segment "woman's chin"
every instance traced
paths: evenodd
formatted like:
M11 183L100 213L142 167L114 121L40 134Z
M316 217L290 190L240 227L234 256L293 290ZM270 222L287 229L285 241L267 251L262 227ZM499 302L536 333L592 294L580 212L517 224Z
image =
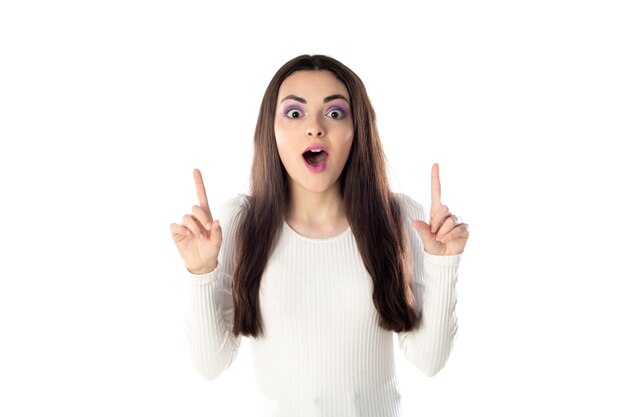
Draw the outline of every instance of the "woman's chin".
M318 179L306 179L303 181L293 181L292 185L298 184L297 185L301 190L312 193L323 193L327 192L331 190L339 185L337 181L331 182L327 179Z

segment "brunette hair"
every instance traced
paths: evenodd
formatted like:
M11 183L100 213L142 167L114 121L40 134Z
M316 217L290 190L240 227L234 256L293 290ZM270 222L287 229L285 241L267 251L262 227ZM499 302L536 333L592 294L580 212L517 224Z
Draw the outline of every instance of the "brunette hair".
M259 289L263 273L279 237L289 198L288 175L280 159L275 139L274 122L279 89L283 81L292 73L303 70L329 70L345 85L349 93L353 117L354 133L350 154L339 179L347 218L365 266L373 281L373 302L379 314L379 326L397 332L419 328L422 311L416 312L410 287L410 269L406 238L400 203L390 189L386 173L386 161L375 122L375 114L362 81L352 70L333 58L321 55L303 55L290 60L279 69L270 82L262 100L254 138L254 154L251 175L251 194L245 199L235 234L233 265L234 334L256 337L264 334L259 299Z

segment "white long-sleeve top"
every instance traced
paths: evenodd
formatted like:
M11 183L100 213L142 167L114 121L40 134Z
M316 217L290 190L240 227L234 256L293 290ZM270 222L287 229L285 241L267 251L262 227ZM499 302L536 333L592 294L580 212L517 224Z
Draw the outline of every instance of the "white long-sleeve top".
M378 326L378 313L372 301L373 282L364 265L351 228L336 236L322 239L302 236L284 222L281 236L262 276L260 291L260 306L265 332L261 338L249 338L260 402L258 415L265 417L307 417L320 416L365 417L397 417L401 415L401 399L396 382L392 332ZM435 256L425 252L418 233L410 224L412 220L427 220L422 206L405 194L397 194L400 199L409 236L413 273L412 288L417 308L422 300L423 325L416 331L396 333L399 345L406 358L428 376L432 376L443 367L449 356L457 328L455 312L456 296L455 286L462 254L451 256ZM222 205L218 215L223 231L223 241L216 271L202 275L188 273L190 301L186 315L186 334L193 363L200 373L211 380L228 368L236 356L242 338L232 335L234 312L231 288L232 280L231 262L236 214L241 207L245 195L239 194Z

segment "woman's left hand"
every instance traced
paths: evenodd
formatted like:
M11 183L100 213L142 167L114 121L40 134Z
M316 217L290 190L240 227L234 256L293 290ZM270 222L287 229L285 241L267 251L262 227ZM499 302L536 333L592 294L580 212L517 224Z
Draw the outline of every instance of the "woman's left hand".
M441 204L441 186L439 178L439 167L436 162L432 167L431 176L431 199L430 224L420 220L414 220L411 224L418 232L420 236L426 252L433 255L444 256L456 255L462 253L469 236L469 232L468 225L462 222L461 218L450 213L448 207Z

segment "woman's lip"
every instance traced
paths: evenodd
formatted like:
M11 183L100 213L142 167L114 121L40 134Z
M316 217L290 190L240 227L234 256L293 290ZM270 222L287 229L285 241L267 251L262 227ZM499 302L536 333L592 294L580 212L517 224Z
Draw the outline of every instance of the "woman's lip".
M329 149L324 145L320 144L316 144L314 145L310 145L301 153L303 154L313 149L320 149L324 151L328 154L330 154Z
M328 160L330 155L328 155L324 160L324 161L317 166L310 165L304 156L302 156L303 161L308 170L314 173L319 173L325 170L327 163Z

